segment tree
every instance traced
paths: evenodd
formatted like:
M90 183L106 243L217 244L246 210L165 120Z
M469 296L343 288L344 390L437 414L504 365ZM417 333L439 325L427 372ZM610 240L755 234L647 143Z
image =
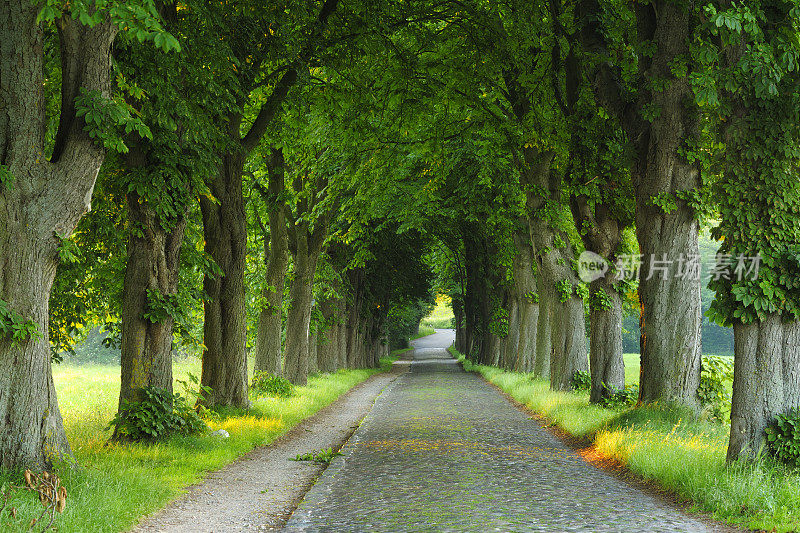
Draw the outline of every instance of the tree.
M108 3L101 10L92 3L67 4L15 1L4 3L0 15L0 31L4 37L0 46L0 173L0 261L0 304L2 308L0 350L0 365L7 369L0 381L0 463L3 467L40 466L69 451L53 385L48 340L48 302L58 259L60 242L71 234L82 215L89 210L93 187L107 147L119 141L116 124L129 122L118 101L111 100L111 70L109 48L120 28L139 34L143 40L165 39L152 2ZM60 55L61 101L57 119L58 126L50 148L46 143L48 103L44 91L45 31L43 22L55 22Z
M282 353L282 314L284 298L284 288L289 256L288 232L286 222L284 160L282 148L272 148L267 165L268 171L268 184L266 188L255 180L254 184L268 210L268 218L269 232L268 237L260 217L256 214L264 239L264 260L266 271L262 295L263 303L259 314L254 367L254 372L269 372L279 376L282 371L281 357Z
M120 68L119 79L130 85L130 100L137 100L138 113L153 134L151 139L143 138L134 132L128 138L129 151L108 162L106 172L113 174L114 185L126 199L128 239L121 307L121 370L120 409L140 401L142 390L149 387L172 391L173 330L187 327L185 318L192 300L186 287L180 287L181 249L190 212L197 196L209 196L205 181L219 164L213 154L221 138L216 124L227 108L224 99L217 97L230 89L231 79L213 72L223 70L224 62L215 46L208 46L208 18L200 6L185 3L181 10L174 4L162 8L167 28L181 39L189 53L165 55L135 42L118 46L114 53Z
M642 402L673 401L692 406L697 404L696 392L700 373L700 293L698 281L680 270L690 259L699 257L698 238L699 224L694 201L701 187L699 166L687 153L686 147L696 147L700 130L698 109L694 104L688 73L689 42L698 21L692 7L683 3L667 1L636 5L631 16L625 13L626 7L586 0L578 4L578 19L585 21L581 30L581 43L585 51L596 58L589 77L598 101L607 112L618 119L625 132L631 156L631 172L636 204L636 229L642 261L638 293L641 304L641 363L640 398ZM627 55L628 45L638 52L635 56ZM635 23L635 28L626 23L629 19Z
M722 219L711 235L723 241L718 256L717 274L710 283L717 296L709 312L720 324L733 326L735 362L728 461L757 456L765 442L764 430L777 416L800 406L800 222L800 184L797 180L800 100L797 90L800 50L795 33L800 21L800 12L795 4L768 1L742 5L723 2L705 8L709 23L699 34L702 39L695 52L704 68L693 78L699 103L722 116L719 132L724 143L723 174L713 187Z

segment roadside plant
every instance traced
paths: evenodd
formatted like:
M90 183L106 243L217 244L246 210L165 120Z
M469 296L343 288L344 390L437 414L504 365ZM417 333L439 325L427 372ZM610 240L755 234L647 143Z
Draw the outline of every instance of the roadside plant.
M250 388L255 397L267 396L283 398L287 398L294 395L294 385L286 379L268 372L258 372L252 377Z
M726 413L730 411L731 405L731 395L725 387L726 382L732 382L734 365L732 359L718 356L707 356L702 358L701 369L701 376L697 394L702 407L708 410L715 419L722 421Z
M575 371L572 376L571 381L571 387L573 391L583 391L590 390L591 386L591 377L589 372L583 371Z
M794 409L785 414L778 415L772 424L766 428L767 442L769 452L778 460L792 467L800 467L800 410Z
M122 407L109 424L109 428L113 427L116 434L121 436L125 439L133 441L151 441L162 440L175 435L193 435L201 433L207 429L206 424L198 414L190 405L185 397L166 390L153 387L140 388L141 401L137 402L123 401Z

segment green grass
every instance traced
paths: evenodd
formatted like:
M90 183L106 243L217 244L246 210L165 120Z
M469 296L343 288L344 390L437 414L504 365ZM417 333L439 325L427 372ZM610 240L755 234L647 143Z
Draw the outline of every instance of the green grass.
M431 312L431 313L422 320L422 325L426 326L433 329L448 329L453 328L453 320L454 316L449 298L441 295L437 299L436 306Z
M106 428L116 410L119 387L119 367L108 365L55 366L54 378L67 434L74 454L75 466L58 465L57 471L68 491L66 511L56 521L59 532L115 532L128 530L138 518L157 510L176 497L188 486L201 480L206 473L221 468L256 447L268 444L300 422L331 403L348 390L377 372L389 370L392 361L403 349L382 360L382 369L358 370L341 370L334 373L310 376L307 386L297 387L295 395L289 398L258 398L249 411L208 423L212 430L225 429L231 436L226 439L209 436L175 438L159 444L107 444L111 433ZM30 518L39 515L42 507L32 494L17 492L9 505L17 508L20 517L25 517L24 531ZM175 364L175 379L185 379L189 372L199 374L199 360L189 359ZM0 473L0 487L6 482L21 484L21 475L12 473ZM0 531L12 531L5 514L0 520Z
M504 371L496 368L471 364L451 349L467 370L477 372L531 410L544 416L553 424L568 433L591 442L599 454L618 460L633 472L676 494L682 499L691 503L690 509L711 514L714 518L749 528L780 531L800 530L800 474L766 459L754 464L726 465L725 460L729 429L726 425L698 419L690 412L664 405L657 405L619 410L608 409L589 404L587 393L558 392L550 391L548 382L525 374ZM636 376L634 383L638 381L638 354L626 354L626 379Z
M435 332L434 328L421 324L418 333L411 339L414 340L430 335L434 334Z

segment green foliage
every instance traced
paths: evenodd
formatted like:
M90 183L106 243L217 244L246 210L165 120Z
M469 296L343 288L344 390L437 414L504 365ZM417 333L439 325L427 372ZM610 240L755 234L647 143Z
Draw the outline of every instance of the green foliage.
M489 325L489 331L493 334L501 338L505 338L509 332L509 314L508 310L502 307L496 307L491 315Z
M612 409L616 409L630 407L634 405L638 402L639 394L639 388L637 384L631 384L622 389L613 390L606 396L602 397L600 404L604 407Z
M587 300L590 295L590 291L589 287L586 283L580 282L575 286L575 290L576 296L583 300Z
M84 129L90 137L107 149L122 153L128 153L128 148L124 140L125 136L135 131L142 138L152 139L153 135L148 126L143 122L134 108L122 96L105 97L97 90L88 91L81 86L80 93L75 99L76 115L83 118L85 123Z
M770 453L781 462L796 468L800 467L800 409L795 409L785 414L778 415L771 425L766 428L767 442Z
M59 260L63 263L78 263L81 258L81 251L80 247L74 238L69 237L67 238L59 238L59 246L58 250Z
M571 283L568 279L562 279L556 283L556 290L559 295L559 300L563 303L567 301L572 297L573 291L573 287Z
M147 289L147 301L143 318L155 324L164 322L168 319L172 319L176 324L184 321L185 313L180 304L177 294L163 294L156 289Z
M668 192L663 192L658 195L652 196L650 199L650 204L661 209L665 214L670 214L677 210L678 206L677 205L676 198Z
M610 310L612 306L612 302L610 296L601 288L592 293L589 299L589 306L591 310L605 311Z
M89 27L93 27L105 21L109 20L122 31L128 33L140 42L151 41L158 47L165 51L180 51L180 46L177 40L162 28L157 8L157 3L152 0L128 0L124 1L102 0L47 0L42 7L37 18L37 24L42 23L53 24L60 18L66 15Z
M14 185L14 176L11 172L8 167L4 165L0 165L0 190L4 189L10 190Z
M29 339L39 338L41 334L36 323L32 320L23 318L21 315L9 307L7 302L0 298L0 338L10 339L13 345L15 345Z
M713 417L721 421L730 410L731 404L731 395L726 385L732 383L734 368L733 358L717 356L703 356L701 366L701 377L697 393L701 404L705 408L709 409Z
M311 461L322 464L328 464L337 456L341 456L341 452L335 452L330 448L299 454L291 460L298 461Z
M724 140L724 150L717 154L724 170L713 191L722 220L711 236L723 242L719 253L734 260L731 275L710 280L709 286L718 294L707 316L723 325L761 321L769 314L780 314L788 320L800 320L800 225L797 221L800 210L800 183L796 178L796 169L800 161L800 126L794 118L800 110L800 96L798 92L800 48L796 29L800 23L800 11L795 4L774 4L770 0L743 4L710 4L705 7L707 22L698 32L696 55L701 65L694 83L698 99L708 112L721 115L719 138ZM758 276L735 271L738 257L760 257ZM705 90L700 85L712 81Z
M252 394L256 397L269 396L269 397L286 398L293 396L295 393L295 388L293 384L284 378L267 372L257 372L251 380L250 389Z
M162 440L175 435L195 435L204 432L207 428L206 424L188 403L187 399L179 394L174 394L166 390L153 387L140 388L141 401L137 402L123 401L121 408L109 424L120 436L133 441L149 441Z
M589 372L584 371L576 370L571 377L570 383L572 390L577 391L585 391L591 389L591 377Z

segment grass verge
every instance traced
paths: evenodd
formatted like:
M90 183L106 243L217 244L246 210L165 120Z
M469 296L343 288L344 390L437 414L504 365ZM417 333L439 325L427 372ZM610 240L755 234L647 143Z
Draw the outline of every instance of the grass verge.
M294 396L287 398L256 398L250 411L231 414L209 423L211 430L224 429L231 435L225 439L210 435L172 439L156 444L107 444L111 433L106 428L115 411L119 385L119 368L111 365L89 365L55 369L55 378L67 433L74 455L75 465L60 464L56 469L68 491L67 508L56 520L59 532L118 532L130 529L139 517L156 511L181 494L184 488L201 480L206 473L218 469L259 446L267 445L299 423L333 402L343 394L375 373L389 370L394 359L405 350L399 350L383 360L381 369L341 370L334 373L311 376L306 386L296 388ZM0 531L27 531L30 519L38 516L42 508L32 493L16 491L0 517ZM189 360L175 365L176 378L182 379L199 366L199 362ZM8 483L23 484L20 473L0 472L0 487ZM18 519L16 524L11 523L8 513L11 507L16 508Z
M410 340L415 340L426 336L434 334L435 332L434 328L421 324L418 333Z
M615 410L588 404L588 392L550 392L548 382L522 373L508 372L492 367L472 364L452 348L451 353L461 361L466 370L478 373L532 411L544 416L554 425L569 434L590 442L597 454L617 460L635 474L675 494L684 502L689 502L691 511L708 513L716 519L752 529L783 532L800 530L800 477L797 472L767 459L753 464L726 465L725 458L729 431L726 425L696 419L692 413L671 406L657 405Z

